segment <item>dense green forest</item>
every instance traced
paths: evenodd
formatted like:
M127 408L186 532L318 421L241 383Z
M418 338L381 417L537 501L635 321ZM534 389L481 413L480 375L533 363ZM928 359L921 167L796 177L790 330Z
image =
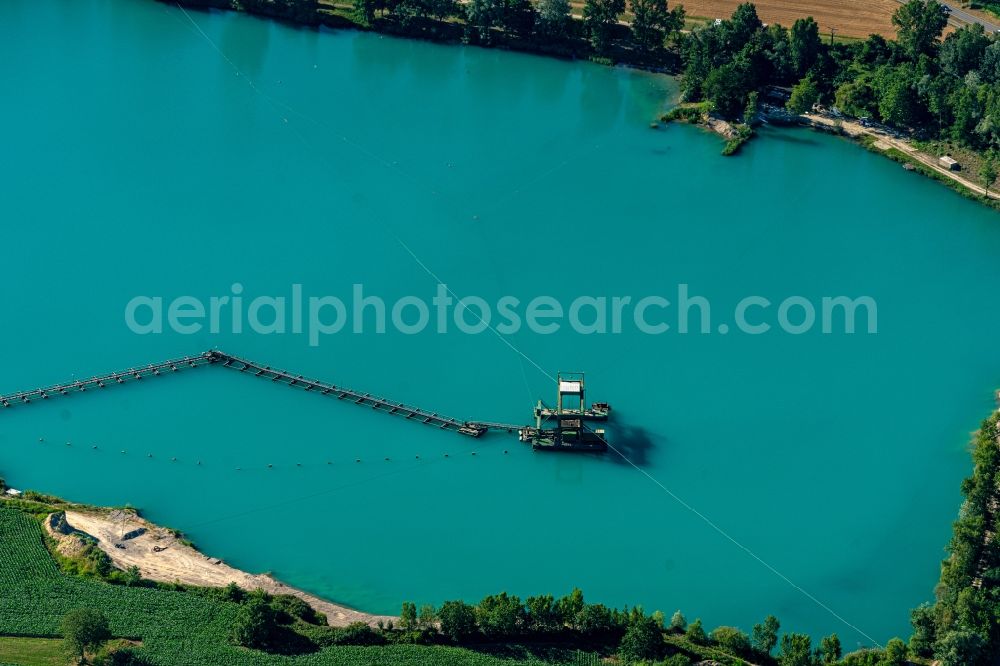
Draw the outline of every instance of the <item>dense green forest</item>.
M965 26L942 38L948 15L944 7L933 0L911 0L896 11L892 20L899 34L894 42L873 34L867 40L829 45L823 41L816 23L810 18L799 19L788 29L779 25L763 26L752 3L740 5L731 19L693 32L680 40L684 65L683 88L687 100L708 100L719 114L729 118L741 118L769 86L791 87L789 109L796 114L808 111L818 102L832 106L845 115L879 121L921 137L945 139L979 150L1000 147L1000 42L979 25Z

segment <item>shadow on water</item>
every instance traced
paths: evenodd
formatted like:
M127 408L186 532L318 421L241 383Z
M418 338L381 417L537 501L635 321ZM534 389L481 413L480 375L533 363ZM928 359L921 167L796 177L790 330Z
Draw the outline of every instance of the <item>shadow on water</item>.
M378 77L390 77L407 64L404 58L399 57L399 52L394 48L387 48L386 43L395 47L397 38L390 36L379 35L378 38L356 38L351 41L353 59L352 64L372 77L372 80L378 81Z
M227 17L222 27L222 33L220 39L220 48L242 71L253 79L257 79L262 73L270 41L272 24L265 21L246 21L240 16Z
M815 147L821 144L815 137L795 132L789 128L770 128L760 132L760 138L770 141L775 141L798 145Z
M652 433L642 426L624 423L617 421L613 428L609 428L609 443L618 453L612 450L605 455L606 459L622 465L629 465L629 461L639 467L644 467L648 461L650 452L654 445L654 437Z
M581 116L581 128L589 132L605 131L614 126L621 110L623 93L620 80L612 93L608 84L608 77L615 74L595 65L591 66L587 65L581 68L581 76L580 105L589 111Z

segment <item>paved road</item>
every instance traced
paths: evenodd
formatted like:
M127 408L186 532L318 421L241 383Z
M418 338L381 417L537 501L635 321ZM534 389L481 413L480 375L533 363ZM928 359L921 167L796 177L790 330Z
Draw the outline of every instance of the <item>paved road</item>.
M959 23L966 24L978 23L984 27L987 32L995 32L1000 31L1000 24L987 21L971 14L963 10L959 5L942 2L942 4L950 9L950 16Z
M946 7L950 10L950 18L949 22L956 27L960 27L964 25L977 23L983 26L987 33L993 33L1000 32L1000 23L996 23L985 20L963 10L960 4L956 3L950 3L943 0L938 0L938 3ZM900 4L906 4L907 0L896 0Z

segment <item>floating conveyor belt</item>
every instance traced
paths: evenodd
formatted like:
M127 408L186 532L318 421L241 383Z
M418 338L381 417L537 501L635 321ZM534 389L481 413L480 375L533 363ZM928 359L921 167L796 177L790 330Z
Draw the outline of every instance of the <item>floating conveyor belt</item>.
M0 406L6 408L93 389L100 389L184 369L207 365L218 365L289 386L333 397L423 424L477 438L490 430L516 432L522 425L482 421L465 421L323 381L307 378L218 351L212 350L199 355L179 358L63 384L0 396Z

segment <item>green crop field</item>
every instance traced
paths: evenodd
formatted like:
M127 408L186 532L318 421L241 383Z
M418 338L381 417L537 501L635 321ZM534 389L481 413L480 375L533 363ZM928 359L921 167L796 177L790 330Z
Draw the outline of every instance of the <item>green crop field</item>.
M62 616L70 610L83 607L99 609L107 616L114 636L142 641L141 654L154 664L173 665L225 664L380 665L436 664L487 666L538 664L543 662L503 659L460 648L406 645L370 647L342 646L328 647L310 654L290 656L274 655L233 646L228 640L229 630L239 608L237 603L223 601L191 591L172 591L116 585L62 574L46 549L40 525L34 518L10 507L0 506L0 636L57 637Z

